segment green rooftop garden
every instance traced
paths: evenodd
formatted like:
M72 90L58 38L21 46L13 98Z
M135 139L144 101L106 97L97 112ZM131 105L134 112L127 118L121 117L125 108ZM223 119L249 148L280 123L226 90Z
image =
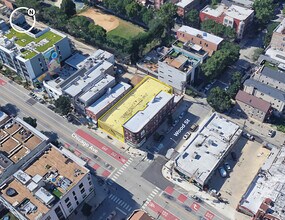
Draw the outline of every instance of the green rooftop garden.
M38 38L34 38L24 33L19 33L12 29L10 29L10 33L5 36L9 39L13 38L11 37L16 37L17 39L15 43L21 47L24 47L28 44L32 42L38 43L46 38L47 42L41 46L37 46L35 49L39 52L43 52L47 50L47 49L51 47L60 40L63 38L59 35L58 35L51 31L49 31L45 33L39 37ZM25 59L29 59L36 55L36 52L32 52L27 50L28 51L23 52L22 54Z
M271 63L267 61L265 61L264 65L269 68L273 69L274 70L278 70L278 69L277 65Z
M30 59L36 55L37 53L33 51L25 50L27 51L22 52L22 57L26 59Z
M174 45L178 47L183 48L183 43L180 41L176 41Z
M62 192L57 189L54 189L53 192L54 195L60 199L62 195Z

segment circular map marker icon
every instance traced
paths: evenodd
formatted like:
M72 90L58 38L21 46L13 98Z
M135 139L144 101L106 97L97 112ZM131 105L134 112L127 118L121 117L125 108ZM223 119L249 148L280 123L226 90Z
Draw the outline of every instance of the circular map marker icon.
M35 15L35 9L31 8L29 8L28 11L28 15L31 16L31 17Z
M9 20L11 26L13 30L15 30L17 32L21 33L25 33L29 32L34 28L36 21L35 14L35 10L32 8L22 7L20 7L16 9L11 13ZM33 17L33 23L31 27L27 30L24 29L20 30L17 27L13 22L13 17L16 12L20 10L26 10L29 16Z

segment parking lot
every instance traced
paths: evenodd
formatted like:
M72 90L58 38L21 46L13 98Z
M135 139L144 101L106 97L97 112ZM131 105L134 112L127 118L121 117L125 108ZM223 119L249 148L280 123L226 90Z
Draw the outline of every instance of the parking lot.
M221 197L227 201L231 207L235 208L251 182L261 166L263 164L270 152L268 149L263 148L261 144L256 141L250 141L242 136L233 150L238 158L235 162L230 155L225 159L230 165L232 169L227 178L222 178L217 170L215 174L212 178L209 184L209 188L215 189L221 193Z

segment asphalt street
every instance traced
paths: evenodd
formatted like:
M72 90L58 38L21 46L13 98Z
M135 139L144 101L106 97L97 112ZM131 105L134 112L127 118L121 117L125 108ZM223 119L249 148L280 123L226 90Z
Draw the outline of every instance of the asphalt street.
M109 194L97 210L92 215L99 219L103 219L108 216L114 209L118 215L118 219L128 215L134 210L142 206L145 209L151 213L155 212L149 204L152 202L163 207L167 205L167 209L171 214L179 219L189 219L189 212L184 208L177 209L176 201L169 201L161 194L168 183L162 176L160 169L148 169L152 161L147 160L143 157L131 157L99 136L91 132L86 128L82 126L79 127L69 123L66 119L56 114L45 106L37 102L32 102L27 90L4 77L0 77L5 82L0 84L0 101L2 106L8 104L17 111L19 117L32 117L37 119L38 126L37 129L57 135L61 142L73 147L78 151L92 159L95 155L99 156L104 162L110 164L114 169L110 174L107 182L110 190ZM73 134L78 133L79 129L88 134L110 149L105 151L94 145L93 151L86 147L84 143L75 139ZM157 219L165 219L165 216L161 214L162 210L157 208ZM142 175L146 170L153 175L147 180ZM123 163L114 157L120 155L127 159ZM199 215L191 213L192 219L198 219ZM157 178L164 183L156 182ZM216 211L210 208L212 212ZM86 139L85 142L91 141Z

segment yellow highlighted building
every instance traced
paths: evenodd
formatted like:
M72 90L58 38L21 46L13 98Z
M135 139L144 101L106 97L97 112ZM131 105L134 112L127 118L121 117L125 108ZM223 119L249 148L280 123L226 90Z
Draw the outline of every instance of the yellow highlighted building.
M113 136L123 142L125 142L123 125L130 119L139 112L144 110L148 105L148 103L156 97L161 91L171 94L173 93L173 88L170 86L150 76L146 76L146 77L121 99L108 111L98 120L99 127L109 134Z

